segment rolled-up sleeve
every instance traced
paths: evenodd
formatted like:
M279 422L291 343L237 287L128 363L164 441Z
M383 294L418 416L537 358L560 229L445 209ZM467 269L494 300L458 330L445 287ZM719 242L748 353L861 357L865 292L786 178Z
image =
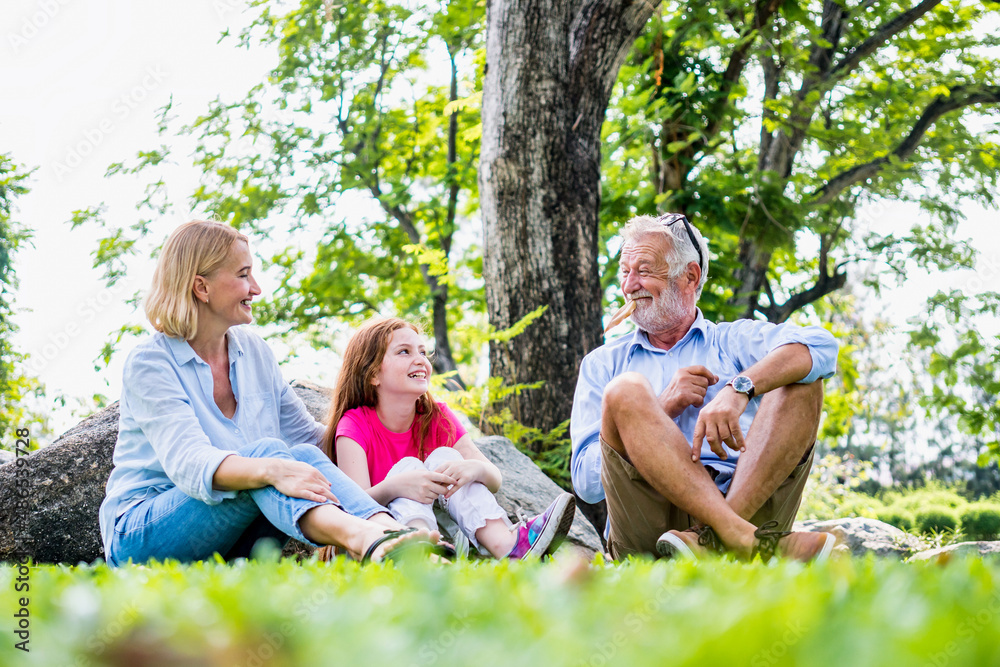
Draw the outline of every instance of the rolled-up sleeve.
M223 460L235 452L218 449L211 444L201 425L174 369L166 359L151 351L144 351L129 360L124 370L122 402L127 404L128 412L152 447L165 474L178 488L191 497L209 504L215 504L237 495L237 491L222 491L213 489L214 474Z
M602 415L601 411L604 388L613 376L604 368L595 355L591 354L583 359L575 392L571 418L571 437L572 443L571 476L574 489L583 502L596 503L604 499L605 495L600 476L601 466L601 450L599 442Z
M778 325L768 322L745 320L740 320L728 326L720 324L720 348L734 352L741 369L745 370L774 350L785 345L796 343L805 345L809 351L812 363L810 372L797 383L806 384L832 377L836 371L836 365L839 348L839 343L829 331L819 326L799 326L787 323Z
M281 382L279 411L280 427L282 438L285 442L293 444L308 444L319 445L325 430L325 426L313 418L300 398L287 382L282 381L279 374L279 381Z

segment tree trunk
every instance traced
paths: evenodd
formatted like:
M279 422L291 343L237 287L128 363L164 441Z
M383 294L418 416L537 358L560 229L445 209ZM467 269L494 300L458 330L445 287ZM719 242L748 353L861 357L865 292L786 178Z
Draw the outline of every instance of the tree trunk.
M763 288L772 254L767 245L750 238L743 237L740 242L739 251L739 265L734 274L739 286L738 290L730 299L730 303L741 308L739 317L753 319L759 303L759 296Z
M481 211L484 223L484 272L489 320L498 329L507 328L540 306L548 306L548 312L509 343L490 344L491 374L510 384L544 381L544 387L523 393L508 405L517 421L547 431L569 418L579 365L585 354L602 343L600 284L598 270L598 212L600 200L600 130L614 80L632 42L655 8L652 3L550 0L491 0L487 10L487 53L482 112L483 126L479 173Z

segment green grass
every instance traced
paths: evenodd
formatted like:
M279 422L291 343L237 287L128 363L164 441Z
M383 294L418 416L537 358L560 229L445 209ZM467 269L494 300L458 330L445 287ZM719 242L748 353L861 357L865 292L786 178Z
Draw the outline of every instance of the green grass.
M975 559L956 560L945 565L850 559L809 567L793 563L767 565L716 561L697 564L637 561L621 565L590 565L565 560L542 564L468 563L437 567L421 563L360 567L342 560L328 566L279 561L155 565L147 568L66 567L44 566L31 570L31 654L16 651L6 627L0 645L0 665L303 665L581 665L893 665L1000 665L1000 566ZM0 616L9 628L16 605L13 567L0 567Z

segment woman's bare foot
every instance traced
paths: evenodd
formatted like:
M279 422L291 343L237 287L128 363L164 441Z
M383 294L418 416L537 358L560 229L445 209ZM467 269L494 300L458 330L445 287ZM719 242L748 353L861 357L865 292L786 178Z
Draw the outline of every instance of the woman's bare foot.
M396 537L382 541L369 555L367 551L379 540L385 537L387 530L376 524L371 528L366 528L361 539L364 548L355 550L349 547L348 552L354 559L360 561L367 553L371 562L380 562L388 552L407 542L424 543L436 545L441 542L441 535L439 531L430 531L422 529L415 529L401 528L410 531Z

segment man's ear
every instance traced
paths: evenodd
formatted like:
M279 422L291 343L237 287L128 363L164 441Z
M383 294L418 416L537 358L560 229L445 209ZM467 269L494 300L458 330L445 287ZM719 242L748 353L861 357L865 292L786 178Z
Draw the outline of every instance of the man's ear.
M701 275L701 268L697 262L693 261L688 264L686 274L690 284L696 289L700 281Z
M209 300L208 285L204 277L200 275L195 275L192 286L192 290L197 301L208 304Z

